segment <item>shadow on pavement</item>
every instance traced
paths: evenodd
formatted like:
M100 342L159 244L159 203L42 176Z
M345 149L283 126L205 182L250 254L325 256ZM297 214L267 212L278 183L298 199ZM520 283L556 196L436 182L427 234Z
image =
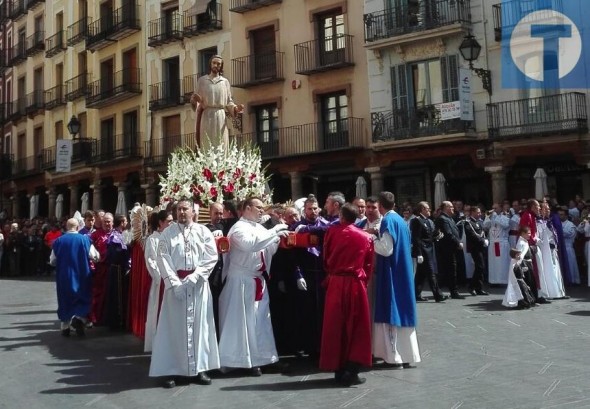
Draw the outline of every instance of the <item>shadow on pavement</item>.
M590 311L586 310L582 310L584 311L572 311L567 313L567 314L577 316L590 316Z
M331 378L329 379L310 380L300 381L295 381L275 383L231 386L225 387L221 387L220 390L225 391L295 391L319 389L334 388L343 388L339 385Z
M502 300L483 300L483 297L480 297L482 300L481 302L472 304L466 304L465 306L477 311L506 311L510 310L502 305Z

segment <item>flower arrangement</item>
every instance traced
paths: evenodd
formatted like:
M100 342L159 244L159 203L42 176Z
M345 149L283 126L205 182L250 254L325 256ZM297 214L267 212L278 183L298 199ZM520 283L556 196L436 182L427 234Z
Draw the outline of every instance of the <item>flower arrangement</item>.
M179 200L183 198L191 198L201 206L207 207L214 202L220 203L224 200L233 199L240 201L250 196L259 196L266 204L271 202L270 192L265 192L265 188L268 178L264 174L259 148L251 145L239 146L233 141L226 147L220 145L210 148L206 151L202 151L197 147L195 151L187 147L178 148L170 157L168 161L168 168L166 177L160 175L161 195L162 203Z

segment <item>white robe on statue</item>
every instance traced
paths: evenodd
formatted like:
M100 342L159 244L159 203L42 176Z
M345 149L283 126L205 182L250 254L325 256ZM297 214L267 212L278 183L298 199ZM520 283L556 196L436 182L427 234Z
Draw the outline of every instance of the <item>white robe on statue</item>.
M577 226L578 233L584 233L585 240L584 253L586 261L587 266L588 280L588 286L590 286L590 222L584 221Z
M200 140L201 146L207 148L216 146L220 144L229 145L229 134L228 119L226 115L226 111L232 113L236 105L232 100L230 83L225 77L219 76L211 78L208 74L198 78L196 93L200 95L202 99L198 109L203 110L200 125Z
M159 301L161 278L157 262L157 251L161 233L155 230L145 241L144 251L144 255L146 266L152 280L149 292L147 308L146 323L144 345L144 352L148 352L152 351L153 338L154 338L156 331L158 317Z
M165 285L165 289L156 332L154 339L150 371L149 376L196 376L198 373L220 368L211 294L208 277L218 260L217 247L212 233L204 226L196 223L186 226L177 223L173 223L161 233L157 261L160 273ZM178 273L182 270L194 271L181 280Z
M271 256L277 251L280 239L275 231L265 229L262 225L242 218L229 231L230 250L224 259L223 277L227 277L219 301L219 312L220 332L219 349L221 366L231 368L252 368L274 363L278 361L270 314L268 293L263 270L270 271ZM262 292L260 300L256 300L257 291Z
M551 250L551 246L555 247L555 243L554 234L547 224L546 220L541 220L537 222L537 237L539 238L538 247L542 255L543 264L543 268L539 269L539 273L541 285L541 295L547 298L563 298L565 294L560 266L556 256L557 252L555 248Z
M490 284L508 284L508 269L511 262L510 256L509 231L509 226L510 220L506 215L494 213L484 220L484 229L488 230L488 237L489 241L488 252L488 280Z
M581 281L577 259L574 247L574 243L577 235L577 230L575 225L571 221L567 220L562 223L564 242L565 247L567 255L567 260L572 279L572 283L576 284L580 284Z
M523 238L520 236L514 248L518 250L521 253L517 259L511 259L508 272L508 283L502 303L506 307L513 308L518 306L518 301L523 300L524 298L517 281L514 271L514 265L521 264L525 256L529 250L529 243Z

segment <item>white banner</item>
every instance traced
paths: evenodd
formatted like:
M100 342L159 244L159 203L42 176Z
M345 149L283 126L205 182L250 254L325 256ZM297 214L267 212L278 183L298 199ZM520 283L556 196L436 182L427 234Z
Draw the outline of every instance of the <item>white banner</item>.
M72 150L72 140L57 140L56 149L56 172L70 172L71 168Z
M473 103L472 101L471 84L472 79L471 70L467 68L459 68L459 99L461 107L460 118L461 120L470 121L474 121Z
M461 109L461 105L460 101L455 101L451 102L443 103L437 105L437 107L440 112L440 120L447 120L451 119L460 118L462 110Z

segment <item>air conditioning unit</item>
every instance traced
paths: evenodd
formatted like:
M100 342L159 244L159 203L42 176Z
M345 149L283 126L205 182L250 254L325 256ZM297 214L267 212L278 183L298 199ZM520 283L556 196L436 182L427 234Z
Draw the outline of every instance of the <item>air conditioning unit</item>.
M482 160L486 158L486 154L485 149L477 149L476 151L476 155L477 159Z

